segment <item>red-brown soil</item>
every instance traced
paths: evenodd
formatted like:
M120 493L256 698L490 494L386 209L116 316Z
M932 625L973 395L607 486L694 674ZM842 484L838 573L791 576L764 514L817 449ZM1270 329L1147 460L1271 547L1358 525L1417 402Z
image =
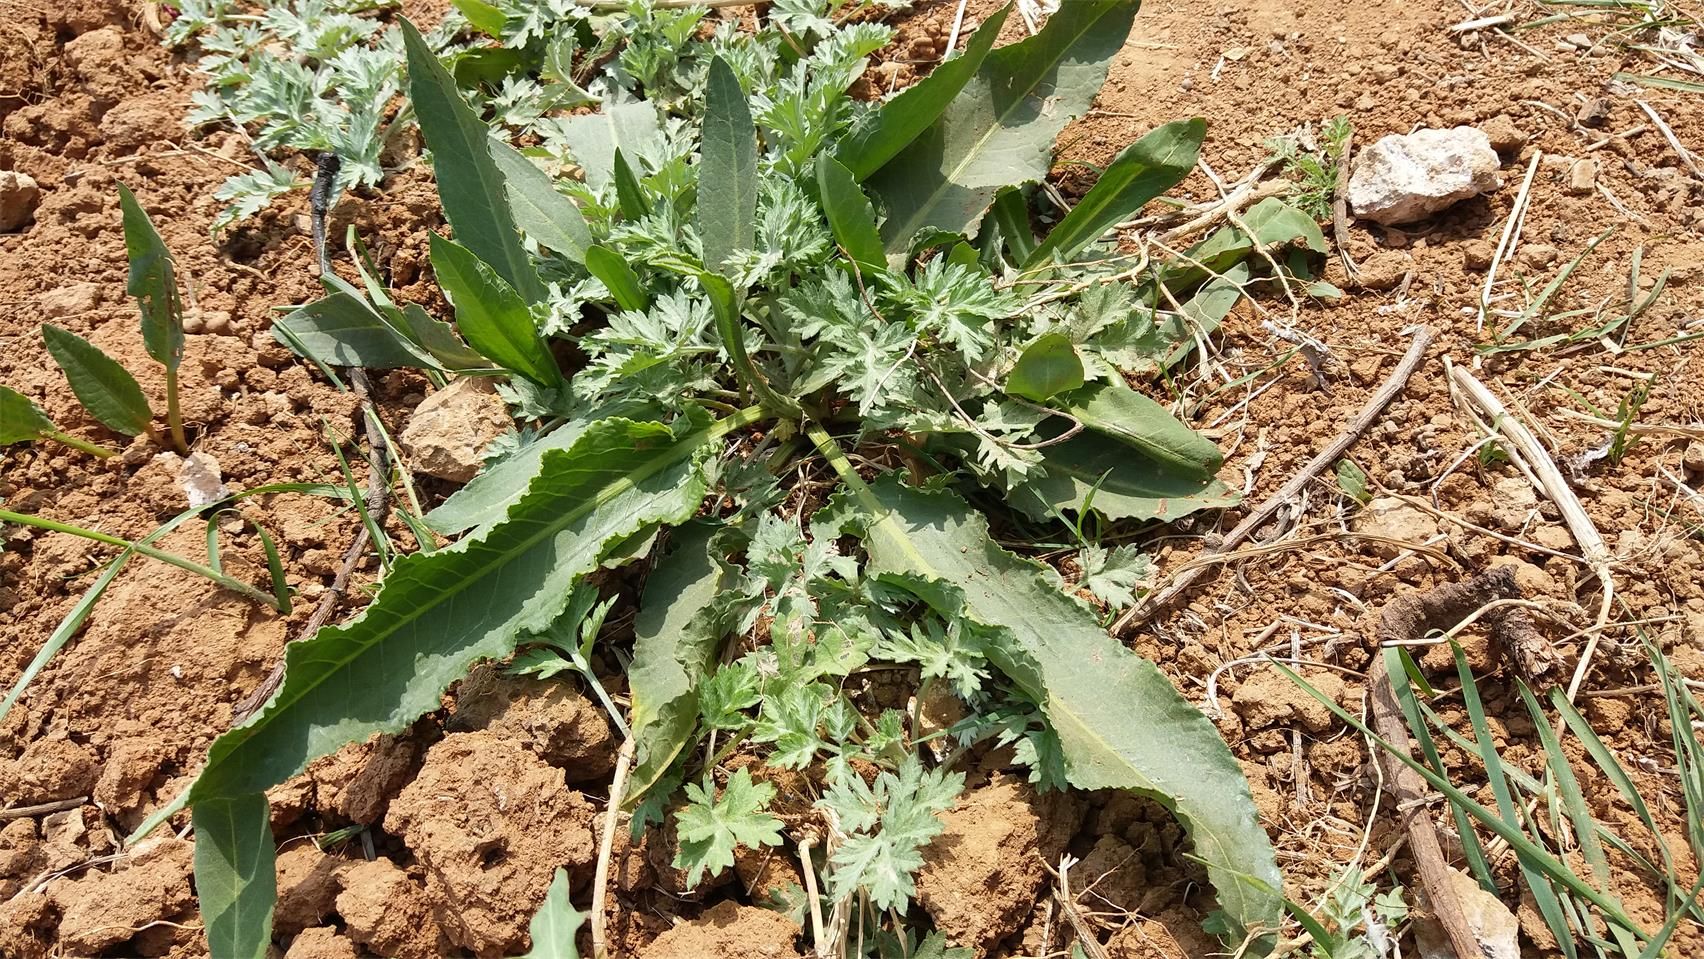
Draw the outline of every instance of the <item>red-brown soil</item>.
M1460 3L1232 0L1212 5L1150 2L1092 114L1067 129L1055 179L1068 196L1134 137L1162 121L1199 114L1211 123L1204 156L1222 180L1235 181L1266 157L1266 138L1343 113L1360 144L1419 126L1484 125L1499 132L1505 186L1408 232L1354 224L1350 244L1365 286L1335 303L1244 302L1227 321L1206 371L1180 380L1189 419L1228 450L1224 478L1256 503L1277 489L1357 412L1423 322L1442 334L1408 389L1350 452L1375 483L1501 535L1479 533L1427 513L1361 517L1326 476L1263 542L1374 529L1442 552L1443 560L1343 534L1229 564L1132 641L1198 703L1219 667L1265 650L1332 665L1302 672L1358 710L1378 611L1389 597L1513 562L1527 598L1547 604L1563 622L1541 622L1571 672L1599 594L1558 514L1507 464L1456 463L1483 435L1451 399L1442 360L1471 365L1484 272L1531 155L1542 150L1520 254L1501 267L1499 289L1539 288L1609 225L1617 228L1557 295L1555 311L1625 302L1633 252L1643 248L1642 288L1668 269L1667 290L1626 332L1629 346L1696 332L1704 303L1704 189L1631 97L1605 86L1616 71L1649 72L1649 56L1616 45L1560 50L1562 36L1608 37L1615 27L1585 19L1503 37L1447 31L1470 14ZM32 223L0 237L0 381L28 395L69 432L113 443L80 409L39 343L45 320L89 337L136 372L157 409L164 379L143 353L126 278L114 183L131 186L162 229L195 296L182 393L194 447L218 460L227 487L341 480L331 442L355 437L354 402L271 341L273 309L315 295L303 198L291 200L213 240L214 190L249 154L237 133L188 134L181 123L195 76L114 0L8 6L0 37L0 169L29 174L44 190ZM204 955L186 839L166 834L117 859L118 839L177 792L327 586L360 521L340 502L283 493L244 501L240 512L277 535L299 602L285 618L159 563L134 562L0 727L0 810L82 798L68 809L0 821L0 957ZM576 695L480 673L481 696L394 736L329 756L272 795L281 855L278 945L290 957L516 955L554 868L567 865L583 908L615 743L597 708ZM1164 811L1121 797L1044 798L983 769L919 878L919 908L980 956L1067 955L1075 934L1056 908L1046 870L1068 852L1077 907L1114 959L1199 955L1215 946L1198 931L1209 898ZM1575 489L1615 554L1616 624L1638 621L1684 675L1704 680L1704 554L1697 501L1704 450L1687 444L1704 420L1696 342L1612 354L1594 342L1487 358L1478 369L1563 458L1603 445L1606 429L1569 416L1571 391L1609 411L1645 376L1657 379L1637 422L1657 426L1620 462L1589 467ZM1367 744L1262 665L1236 665L1218 677L1214 711L1251 781L1293 899L1311 903L1364 842L1381 884L1415 882L1395 815L1374 812ZM617 956L799 956L809 945L784 916L749 909L770 872L753 862L717 886L682 897L663 836L619 845L611 895ZM170 462L144 438L105 463L49 442L0 449L0 504L135 539L187 507ZM1604 630L1582 708L1627 768L1692 876L1668 730L1635 627ZM0 561L0 689L9 687L112 552L70 536L8 528ZM434 304L424 238L442 223L429 175L416 167L339 206L335 230L355 222L403 298ZM1504 661L1472 632L1465 636L1504 758L1535 772L1544 759ZM872 80L881 90L907 82L939 58L957 3L928 1L909 14ZM1641 90L1683 144L1704 151L1704 95ZM1238 517L1180 523L1155 556L1162 574L1176 569ZM221 522L225 563L231 574L262 583L266 564L252 525ZM376 377L380 411L396 436L428 387L408 373ZM1600 776L1581 781L1592 810L1647 855L1651 843ZM1661 896L1615 856L1617 891L1642 924L1661 924ZM1316 373L1271 333L1267 320L1317 336L1330 352ZM1464 785L1487 801L1477 759L1451 746L1443 757ZM1529 904L1519 910L1525 949L1550 956L1555 948ZM204 551L202 524L189 523L160 544L188 556ZM354 824L372 831L320 854L308 837ZM1570 192L1571 167L1595 158L1602 191ZM1704 955L1704 932L1683 921L1670 953ZM1445 648L1421 658L1445 686L1454 681ZM1178 192L1195 201L1217 196L1200 172ZM1606 97L1607 120L1577 123L1582 105ZM963 36L995 6L973 0ZM1442 715L1466 727L1459 700L1443 700ZM1508 6L1525 22L1544 12L1520 1ZM1497 870L1516 889L1515 863L1505 856ZM1334 256L1325 278L1350 286Z

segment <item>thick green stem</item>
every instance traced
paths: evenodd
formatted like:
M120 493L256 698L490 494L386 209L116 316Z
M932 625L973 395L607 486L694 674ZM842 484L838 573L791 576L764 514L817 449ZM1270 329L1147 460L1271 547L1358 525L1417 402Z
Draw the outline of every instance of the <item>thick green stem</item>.
M283 610L276 598L253 586L225 575L214 569L177 555L156 548L144 542L129 540L65 523L0 509L0 522L9 522L55 532L67 533L98 542L120 547L199 575L217 584L277 610Z
M729 356L737 377L759 402L776 416L799 420L804 415L802 407L794 400L777 393L754 364L746 350L739 313L731 284L722 276L707 272L700 274L700 280L710 299L719 336Z
M185 437L179 404L177 371L174 364L166 364L167 413L168 423L173 442L180 453L187 456L190 451Z
M821 425L811 422L806 425L806 433L816 448L825 458L844 482L858 491L867 490L867 485L857 473L844 451Z
M81 440L57 430L42 430L41 435L61 443L103 459L117 455L116 451Z

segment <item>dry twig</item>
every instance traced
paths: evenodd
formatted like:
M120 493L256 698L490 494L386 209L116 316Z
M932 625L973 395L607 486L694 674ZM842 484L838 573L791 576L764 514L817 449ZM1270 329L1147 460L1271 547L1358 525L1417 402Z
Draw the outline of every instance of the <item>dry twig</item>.
M1404 387L1421 362L1436 333L1430 327L1419 327L1408 350L1396 368L1344 430L1277 492L1257 507L1227 535L1215 553L1230 552L1267 522L1282 506L1291 501L1318 475L1338 460L1378 418ZM1204 563L1176 576L1166 588L1153 594L1144 602L1125 613L1114 625L1113 633L1119 636L1168 606L1187 590L1210 564ZM1194 562L1205 560L1205 555Z
M593 959L603 959L606 955L606 901L609 867L612 856L614 839L621 818L621 806L624 800L628 776L633 762L636 745L634 738L628 737L619 749L601 836L599 854L595 869L591 908L591 939Z

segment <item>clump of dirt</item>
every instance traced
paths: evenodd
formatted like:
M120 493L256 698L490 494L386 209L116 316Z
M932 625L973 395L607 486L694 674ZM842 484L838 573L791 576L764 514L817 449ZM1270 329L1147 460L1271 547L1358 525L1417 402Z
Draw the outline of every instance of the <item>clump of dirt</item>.
M341 889L338 860L322 851L311 841L297 843L279 851L276 858L277 898L274 910L273 927L275 937L287 938L319 924L335 910L337 896Z
M916 877L917 901L951 942L974 950L979 959L993 954L996 947L1023 926L1048 880L1045 867L1056 863L1076 827L1080 812L1073 799L1057 794L1039 798L1028 784L1005 778L964 794L941 818L945 829L923 851L925 864Z
M77 954L97 954L131 940L155 922L190 919L196 907L192 891L193 843L168 837L125 858L112 873L92 873L82 878L57 880L47 887L48 898L58 913L58 939L62 948Z
M506 674L499 665L487 664L475 667L456 689L455 705L446 726L451 731L484 730L521 744L549 764L560 769L571 783L605 780L613 772L615 748L613 732L601 707L568 683Z
M559 866L568 866L574 886L584 886L597 855L592 826L595 810L579 793L566 790L563 774L516 741L491 731L452 733L430 749L417 776L392 802L384 823L387 830L400 837L427 872L427 899L448 941L483 958L517 954L526 948L528 926Z
M349 938L376 954L394 959L430 959L448 954L450 946L438 923L435 910L428 899L424 885L389 860L377 859L347 866L338 876L343 889L335 899L336 911L343 920Z
M680 923L660 935L639 953L639 959L780 959L799 959L802 955L796 943L801 927L786 917L766 909L738 905L731 901L724 901L708 909L698 918Z

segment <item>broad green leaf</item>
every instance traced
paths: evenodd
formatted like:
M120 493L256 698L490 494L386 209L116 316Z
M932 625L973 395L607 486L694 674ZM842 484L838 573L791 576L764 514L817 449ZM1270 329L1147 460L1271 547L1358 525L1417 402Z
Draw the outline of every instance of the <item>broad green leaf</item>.
M218 738L189 794L192 803L262 791L295 775L311 760L379 732L399 732L418 717L439 707L442 692L476 661L507 656L521 634L545 631L561 612L574 581L595 568L608 550L650 524L683 522L697 510L705 490L702 463L717 439L758 419L755 408L711 423L695 412L671 427L614 418L595 424L569 449L548 451L540 474L502 522L483 535L431 553L399 556L372 603L358 618L287 646L285 678L279 690L252 719Z
M755 222L758 185L756 132L746 97L733 71L719 56L710 65L706 87L696 207L696 218L706 269L720 273L733 253L755 247Z
M1089 507L1111 519L1172 520L1199 510L1234 505L1239 498L1212 476L1188 475L1168 464L1132 452L1130 446L1093 432L1086 432L1064 442L1041 450L1042 475L1027 480L1009 492L1009 502L1039 520L1051 519L1062 509L1079 513Z
M174 371L183 356L184 342L181 299L179 295L172 256L151 220L127 187L120 182L118 186L129 266L127 292L138 301L145 348L151 357Z
M1038 338L1025 349L1009 374L1004 387L1005 392L1039 402L1045 402L1057 394L1081 388L1084 383L1084 367L1068 335L1060 333L1047 333Z
M1222 454L1214 443L1176 419L1164 406L1120 383L1094 384L1057 400L1054 404L1077 418L1089 429L1122 442L1165 466L1193 477L1211 477L1223 462Z
M467 20L469 24L477 30L493 38L501 39L501 34L507 18L501 9L483 0L452 0L453 5Z
M560 133L570 152L582 169L588 186L602 192L614 179L614 152L620 148L626 156L643 156L662 142L661 120L656 107L649 100L607 106L598 113L568 118L560 126Z
M1123 150L1105 170L1096 183L1023 263L1025 270L1047 263L1056 256L1067 262L1112 227L1185 178L1194 167L1206 130L1206 122L1200 118L1172 122L1157 128Z
M649 297L632 267L615 251L605 246L595 245L586 250L585 265L592 274L605 285L622 310L643 311L649 304Z
M930 127L868 181L872 191L882 199L888 214L882 232L888 252L902 252L918 232L933 229L970 234L999 188L1046 177L1055 138L1069 121L1087 109L1103 84L1111 58L1122 48L1140 0L1078 0L1063 4L1036 36L990 52L977 72Z
M1268 197L1244 212L1241 218L1261 246L1269 246L1299 240L1309 249L1319 253L1327 253L1327 245L1320 227L1312 218L1285 203L1279 197Z
M623 217L630 221L635 221L650 213L649 204L639 180L621 150L617 148L614 155L613 163L618 205Z
M453 76L439 62L412 23L400 17L408 64L408 89L426 145L431 149L441 204L458 241L493 269L527 304L543 301L546 292L531 258L524 249L504 188L504 178L493 157L488 128L464 99Z
M372 369L431 368L437 365L431 355L400 335L363 301L349 293L337 292L307 304L274 321L274 337L287 347L304 350L312 358L329 365L366 367Z
M883 272L887 265L873 210L868 199L850 172L830 154L819 154L816 173L823 208L837 242L863 271Z
M1069 782L1079 789L1126 789L1154 799L1173 811L1188 832L1226 914L1247 931L1276 931L1283 883L1240 767L1210 721L1187 702L1156 667L1104 633L1085 604L1057 589L1040 565L1002 550L988 535L986 520L955 494L907 488L890 472L872 485L851 484L843 494L866 519L864 538L871 572L908 590L947 616L964 616L996 633L988 655L1026 694L1042 706L1063 747Z
M510 508L525 492L542 470L544 457L550 450L566 449L574 445L592 424L591 420L578 419L569 421L516 454L492 467L483 470L468 483L427 514L425 519L432 528L447 536L454 536L476 527L498 522L506 516Z
M257 792L198 802L191 812L194 831L194 878L210 954L218 959L264 959L271 945L271 925L276 896L275 850L266 795Z
M572 906L569 894L569 878L566 868L557 868L543 902L529 924L530 950L518 959L580 959L576 936L587 916Z
M0 384L0 446L30 441L55 432L55 425L33 401L8 387Z
M713 669L720 633L702 615L720 591L733 585L725 580L724 568L708 551L714 526L693 523L676 531L671 552L660 562L646 583L644 598L634 624L633 660L627 672L631 698L631 730L637 746L628 792L629 804L638 801L663 775L690 738L699 714L696 686Z
M42 337L47 350L65 374L77 399L99 422L118 433L133 436L146 432L152 416L147 400L135 378L121 365L87 340L57 326L42 324Z
M456 311L456 324L468 344L501 367L520 374L547 388L561 383L561 373L520 294L471 250L436 233L430 239L430 255L436 279Z
M517 226L536 242L576 263L583 263L586 249L593 241L583 215L574 203L556 190L549 175L508 144L492 138L490 145L493 160L500 171Z
M856 180L863 181L899 154L935 122L976 73L992 48L1011 8L1008 4L989 17L957 56L940 64L923 79L895 96L851 131L838 145L836 159L848 169Z

